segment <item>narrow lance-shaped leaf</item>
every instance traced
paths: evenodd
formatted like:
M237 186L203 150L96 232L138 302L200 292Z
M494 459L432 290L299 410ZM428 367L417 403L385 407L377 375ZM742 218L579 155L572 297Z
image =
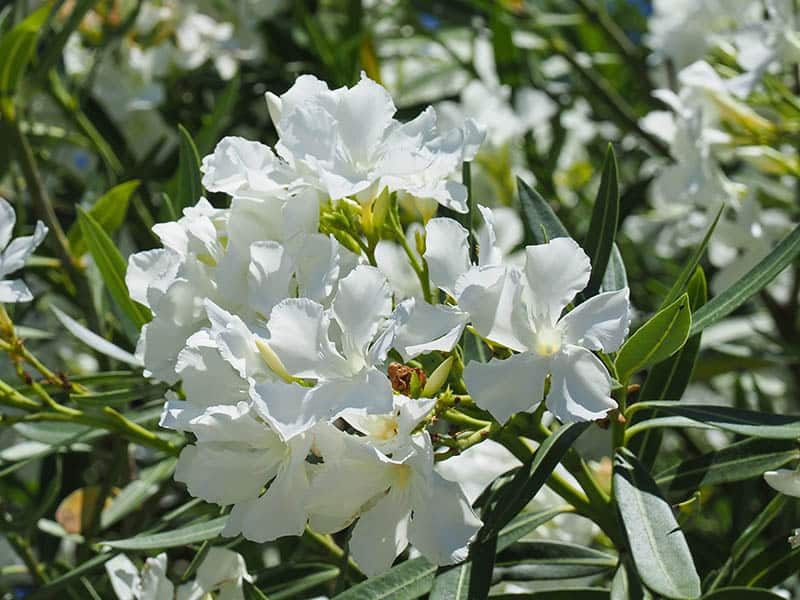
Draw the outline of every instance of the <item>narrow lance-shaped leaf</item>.
M695 275L701 259L707 247L711 237L725 209L725 205L722 203L713 221L709 227L703 239L694 252L691 257L682 270L665 297L661 305L662 308L675 300L684 290ZM694 305L692 311L698 310Z
M688 459L658 474L655 478L656 483L663 489L668 489L671 493L692 491L710 485L760 478L765 471L779 468L800 457L800 452L792 440L778 440L751 438L698 457Z
M800 224L780 242L771 252L740 279L720 294L713 298L694 315L691 333L693 335L718 322L744 303L748 299L761 290L767 285L800 254Z
M467 596L467 600L477 600L488 597L493 578L493 573L496 556L498 538L496 534L487 537L480 537L471 545L469 557L470 564L469 585Z
M18 86L34 54L39 36L51 11L52 5L49 2L32 13L13 28L0 39L0 112L10 121L14 119L14 96Z
M587 286L583 292L583 297L588 298L597 294L600 289L613 248L619 216L620 205L617 163L613 147L609 144L604 162L600 185L595 202L589 227L583 247L591 261L592 269L591 275Z
M630 548L630 552L637 571L645 585L658 594L671 599L696 599L701 595L700 581L688 545L669 504L663 499L656 484L644 468L630 452L623 448L616 453L613 474L614 493Z
M643 409L655 409L683 419L745 436L773 439L800 439L800 415L785 415L740 409L732 407L683 402L662 401L660 402L640 402L630 406L627 417ZM669 417L652 419L644 422L640 426L653 422L666 421L665 426L682 426L684 421Z
M182 546L216 538L220 535L229 517L224 516L202 522L193 524L167 532L151 534L143 534L130 538L106 541L101 541L102 545L121 550L149 550Z
M549 240L560 237L571 237L566 229L555 214L547 202L540 194L530 187L522 180L518 178L517 182L522 219L525 227L526 237L526 244L538 244L545 243Z
M625 385L632 375L669 357L679 350L687 340L691 324L691 313L688 295L685 293L674 302L657 313L631 336L620 349L615 362L617 379Z
M626 269L619 249L616 243L613 243L612 249L602 282L601 291L605 292L612 291L616 291L628 287L628 283Z
M666 360L657 364L649 371L638 397L642 400L650 400L681 399L688 385L700 350L701 334L696 334L688 339L684 346L675 354ZM648 468L652 466L660 449L662 432L655 430L649 430L641 437L636 439L634 444L628 446ZM691 309L695 311L707 301L707 286L703 269L698 266L687 287Z
M83 237L107 288L117 305L131 322L139 329L151 319L147 309L131 299L125 281L126 263L111 239L97 222L88 214L78 207L78 221Z
M101 197L87 212L104 230L109 236L114 234L124 221L132 195L140 185L140 180L132 180L120 184L114 187ZM88 249L80 228L79 223L74 223L68 233L69 243L74 255L82 256Z
M201 183L200 160L197 149L190 134L183 126L179 124L179 158L177 188L176 198L178 206L182 209L196 204L203 192Z
M367 580L335 596L335 600L412 600L424 595L430 591L437 568L421 557L402 562L385 573Z

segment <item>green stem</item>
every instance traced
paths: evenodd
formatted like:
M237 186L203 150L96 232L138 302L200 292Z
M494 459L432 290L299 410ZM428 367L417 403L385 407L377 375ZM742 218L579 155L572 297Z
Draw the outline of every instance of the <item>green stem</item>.
M8 532L5 537L16 553L24 563L34 583L38 586L44 585L47 581L44 569L38 562L28 541L18 534L13 532Z
M346 553L340 546L334 542L330 535L323 535L313 531L310 527L306 527L303 537L314 546L328 554L334 559L338 561L344 560ZM360 581L367 578L349 555L347 559L349 567L348 571L351 578Z

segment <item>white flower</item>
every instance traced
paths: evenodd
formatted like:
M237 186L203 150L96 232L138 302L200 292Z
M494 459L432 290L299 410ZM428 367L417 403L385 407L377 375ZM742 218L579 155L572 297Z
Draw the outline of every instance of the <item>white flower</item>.
M384 572L410 542L432 563L442 565L457 563L467 557L467 546L482 524L472 510L459 484L445 479L434 470L433 449L427 432L397 441L391 459L359 437L345 434L331 426L320 427L315 444L325 460L313 479L308 507L312 527L320 531L337 531L358 518L349 543L352 555L367 576Z
M764 473L764 478L771 487L781 493L795 497L800 497L800 471L788 469L781 469L774 471L768 471Z
M22 268L26 261L41 243L49 230L41 221L37 221L33 235L12 239L13 230L16 220L14 209L5 199L0 198L0 248L2 252L0 256L0 296L0 303L30 302L34 297L22 279L10 280L3 280L6 276Z
M171 400L166 405L160 424L164 427L193 433L197 439L197 444L186 446L181 452L175 474L176 481L184 482L192 496L223 505L234 505L222 535L233 536L241 533L249 539L260 542L270 541L285 535L300 535L308 519L302 503L308 487L305 459L311 444L310 436L299 435L286 442L263 421L257 410L257 405L241 402L235 405L217 405L203 409L190 406L186 402ZM267 492L260 493L268 483Z
M197 568L196 579L180 586L175 596L174 584L166 577L167 561L166 552L147 560L140 574L129 558L123 554L117 555L106 562L105 567L115 593L120 600L201 600L214 592L219 600L244 600L243 580L252 581L252 577L248 574L246 564L243 557L237 553L222 547L211 547L203 560Z
M475 402L503 423L513 414L538 404L544 391L545 377L550 374L551 386L546 401L548 409L563 422L581 421L600 418L617 405L610 397L611 380L603 364L591 351L612 352L619 348L627 332L629 317L628 289L598 294L561 317L562 311L587 284L590 276L590 262L582 249L571 238L557 238L545 244L526 247L525 271L507 270L497 272L498 267L470 271L471 275L460 280L459 306L471 315L475 328L488 339L505 345L519 353L505 360L493 360L486 364L470 362L464 372L464 379Z
M117 555L105 563L105 568L111 581L112 587L119 600L174 600L174 586L166 576L167 560L167 553L162 553L154 558L148 558L140 575L138 570L128 557L123 554Z
M260 197L264 194L284 187L291 181L291 173L287 164L276 156L271 148L260 143L233 136L229 136L222 139L211 154L203 158L201 168L203 175L202 183L204 188L210 191L226 193L233 196Z
M406 192L420 198L431 198L448 207L466 213L466 188L460 183L447 179L460 168L461 163L474 157L483 135L474 122L468 120L462 129L452 130L443 134L437 131L435 111L429 108L411 122L403 124L393 118L396 109L387 91L364 75L355 87L330 90L326 84L312 76L305 75L298 78L292 88L279 97L268 92L267 97L270 114L280 137L276 150L297 172L302 178L334 200L362 194L368 202L386 185L390 191Z

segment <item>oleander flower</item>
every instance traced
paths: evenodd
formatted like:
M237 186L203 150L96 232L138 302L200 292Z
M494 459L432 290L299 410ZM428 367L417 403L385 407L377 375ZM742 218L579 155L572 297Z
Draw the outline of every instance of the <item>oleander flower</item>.
M362 74L361 80L353 87L330 90L327 84L309 75L300 76L290 89L280 96L267 93L269 111L280 138L276 147L278 154L290 164L301 178L333 200L359 196L369 203L385 186L391 191L404 192L421 199L434 199L440 204L462 213L467 212L467 191L464 185L448 178L457 172L463 162L473 158L483 138L483 133L472 120L465 121L463 127L442 133L438 130L436 112L431 107L407 124L393 119L396 109L391 97L385 89Z
M460 282L459 306L470 314L476 330L489 340L505 345L518 353L505 360L493 360L487 363L469 362L463 377L476 404L492 413L500 422L504 422L513 414L537 405L544 392L546 376L550 375L550 390L546 399L547 408L563 422L583 421L600 418L617 405L610 396L611 379L605 367L592 351L612 352L619 348L627 334L629 319L628 289L601 293L587 300L561 317L562 313L578 292L587 286L591 269L589 259L575 241L569 238L556 238L545 244L526 247L525 270L506 269L498 272L496 267L472 270Z
M27 260L41 243L48 232L48 228L40 221L37 221L33 235L21 237L12 240L13 229L16 222L16 217L13 207L4 199L0 197L0 248L2 252L0 256L0 303L30 302L34 297L22 279L6 280L6 276L22 268Z
M410 542L432 563L440 565L454 564L466 558L468 544L483 524L473 511L459 484L444 478L434 470L433 449L428 432L407 436L408 425L399 431L403 420L413 423L414 417L402 418L402 410L393 427L386 428L387 421L378 417L371 427L362 421L357 424L367 433L366 438L346 434L329 425L320 427L314 444L324 458L312 481L308 507L311 527L322 532L338 531L358 519L350 540L350 549L353 557L365 573L371 576L385 571ZM379 450L370 441L376 438L391 443L391 458ZM416 413L419 420L424 409Z

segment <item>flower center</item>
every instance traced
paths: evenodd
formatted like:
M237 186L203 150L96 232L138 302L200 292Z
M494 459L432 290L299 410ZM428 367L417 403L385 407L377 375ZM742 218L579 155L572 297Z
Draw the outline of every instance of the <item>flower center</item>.
M397 436L399 431L399 426L397 420L393 417L378 417L375 429L372 433L372 436L377 439L383 441L387 441Z
M412 467L407 464L401 464L399 465L394 465L394 484L395 488L405 488L409 483L412 477Z
M557 328L551 327L545 327L537 332L535 347L536 352L542 356L551 356L559 351L562 345L562 333Z

